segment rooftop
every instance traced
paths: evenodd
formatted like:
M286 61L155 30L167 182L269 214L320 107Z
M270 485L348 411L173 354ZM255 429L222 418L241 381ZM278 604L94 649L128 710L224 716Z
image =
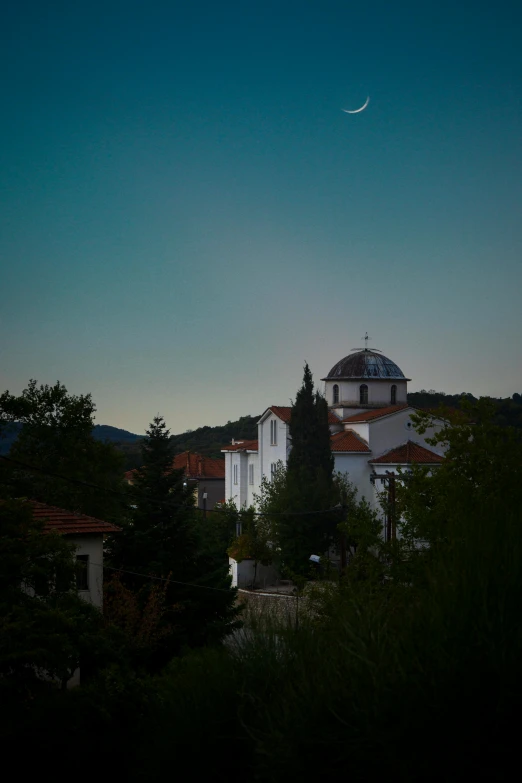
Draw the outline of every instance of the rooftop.
M398 366L388 358L381 353L367 349L365 349L351 354L340 360L330 371L327 377L321 380L346 379L396 379L407 380Z
M196 452L185 451L175 456L170 470L184 470L186 478L197 480L214 479L225 479L225 467L223 459L217 459L204 456ZM125 473L125 477L128 481L132 482L134 475L138 469L134 469Z
M44 521L44 529L49 532L54 531L60 534L80 535L87 534L103 534L115 532L119 532L121 528L107 522L76 512L71 512L60 508L35 501L27 501L33 506L33 518Z
M334 452L349 452L372 453L365 440L361 438L351 430L345 430L334 435L330 438L331 450Z
M402 404L394 405L362 412L346 417L342 421L345 423L354 423L372 421L387 416L391 415L412 407L405 403Z
M422 464L439 464L445 461L443 457L421 445L410 440L404 444L394 448L377 458L370 460L370 464L409 464L413 463Z
M232 444L222 447L222 451L232 452L243 451L258 451L258 440L235 440Z

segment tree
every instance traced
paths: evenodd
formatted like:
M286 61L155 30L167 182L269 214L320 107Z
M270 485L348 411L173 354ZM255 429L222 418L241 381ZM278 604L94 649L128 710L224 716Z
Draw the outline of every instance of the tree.
M31 380L18 398L6 392L0 396L0 423L18 422L23 427L9 454L13 462L3 462L3 478L18 496L24 496L117 523L124 512L122 473L122 457L112 445L96 441L92 436L95 406L90 395L71 395L59 381L53 386L37 384L37 380ZM86 484L96 485L98 492ZM33 470L16 463L28 464Z
M123 530L109 542L108 553L111 566L121 570L121 583L138 597L142 612L157 579L166 584L162 611L154 647L150 649L148 664L152 669L162 666L185 645L196 646L220 640L234 628L238 611L235 607L235 591L230 589L230 579L224 550L222 563L218 566L201 545L200 533L193 489L184 481L184 470L173 470L173 448L165 422L161 416L155 416L149 428L142 446L143 466L138 470L131 490L132 506L129 520L122 525Z
M444 426L428 442L432 445L443 444L446 450L444 462L432 472L425 467L413 466L397 485L397 523L398 539L393 545L393 570L403 580L424 582L433 562L452 557L465 546L469 553L478 546L477 563L499 546L498 540L502 527L517 515L522 505L522 438L517 428L495 424L496 414L494 403L487 399L467 401L458 412L448 409L443 412ZM416 425L421 434L433 423L433 414L421 411L416 417Z
M309 559L311 554L325 555L336 539L339 515L322 513L327 509L332 508L339 500L337 489L333 478L334 461L330 446L330 433L328 423L328 409L326 401L318 392L314 392L312 375L307 363L304 369L303 382L292 408L289 431L292 444L284 484L283 503L279 500L278 542L282 563L289 573L305 575L309 572ZM308 513L314 511L321 512L316 515ZM307 512L300 516L299 511Z

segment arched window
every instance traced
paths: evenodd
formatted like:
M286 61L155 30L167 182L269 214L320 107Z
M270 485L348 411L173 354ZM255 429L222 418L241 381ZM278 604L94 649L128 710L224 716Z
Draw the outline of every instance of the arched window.
M360 386L360 404L367 404L368 402L368 387L365 383Z
M333 387L333 403L335 404L339 402L339 387L336 383Z
M391 389L391 404L394 405L396 404L397 394L397 386L392 384Z

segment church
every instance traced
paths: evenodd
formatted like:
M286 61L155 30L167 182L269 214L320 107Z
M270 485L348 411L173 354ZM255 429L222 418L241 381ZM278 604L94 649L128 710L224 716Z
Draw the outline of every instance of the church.
M324 394L328 404L331 449L335 462L335 471L346 475L357 488L360 497L365 497L374 508L380 509L378 497L390 475L415 463L434 468L443 461L443 448L428 445L427 440L435 434L436 427L429 429L421 435L415 431L411 417L415 410L407 403L407 384L409 380L395 363L377 350L368 348L366 339L366 348L355 351L338 361L324 379ZM221 450L225 453L225 490L227 500L231 500L240 508L255 506L255 496L259 493L262 478L272 476L279 461L286 466L291 447L289 432L291 407L273 405L266 408L258 423L258 440L234 442ZM383 533L385 537L390 534L383 523Z

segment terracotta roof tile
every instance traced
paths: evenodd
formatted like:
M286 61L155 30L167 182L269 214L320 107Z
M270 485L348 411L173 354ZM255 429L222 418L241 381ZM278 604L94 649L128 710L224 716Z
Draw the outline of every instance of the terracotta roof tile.
M267 410L270 410L283 421L286 423L289 423L291 419L291 412L292 408L289 406L272 406ZM328 411L328 424L340 424L341 422L340 418L338 417L330 411Z
M346 430L333 435L330 439L331 450L335 452L357 452L370 454L371 452L366 442L351 430Z
M237 441L233 444L227 445L220 450L230 452L245 451L247 450L252 451L258 451L258 440L243 440L241 441Z
M190 479L198 480L213 479L225 479L225 465L223 459L216 459L204 456L194 452L186 451L175 456L172 466L173 470L183 469L186 476ZM138 469L134 469L124 474L125 479L131 483Z
M372 464L409 464L413 463L426 464L439 464L445 461L443 457L421 445L409 440L408 442L391 450L377 458L369 461Z
M212 478L221 479L225 479L225 466L224 459L217 459L204 456L194 452L186 451L174 457L173 469L184 469L186 477L196 479L208 479Z
M343 423L351 423L372 421L393 414L411 407L406 403L403 404L395 405L367 411L349 416L342 419Z
M93 533L102 534L118 532L122 529L110 523L76 512L72 512L36 501L28 501L33 508L33 515L36 519L45 521L44 530L49 531L54 531L60 534L80 535Z

